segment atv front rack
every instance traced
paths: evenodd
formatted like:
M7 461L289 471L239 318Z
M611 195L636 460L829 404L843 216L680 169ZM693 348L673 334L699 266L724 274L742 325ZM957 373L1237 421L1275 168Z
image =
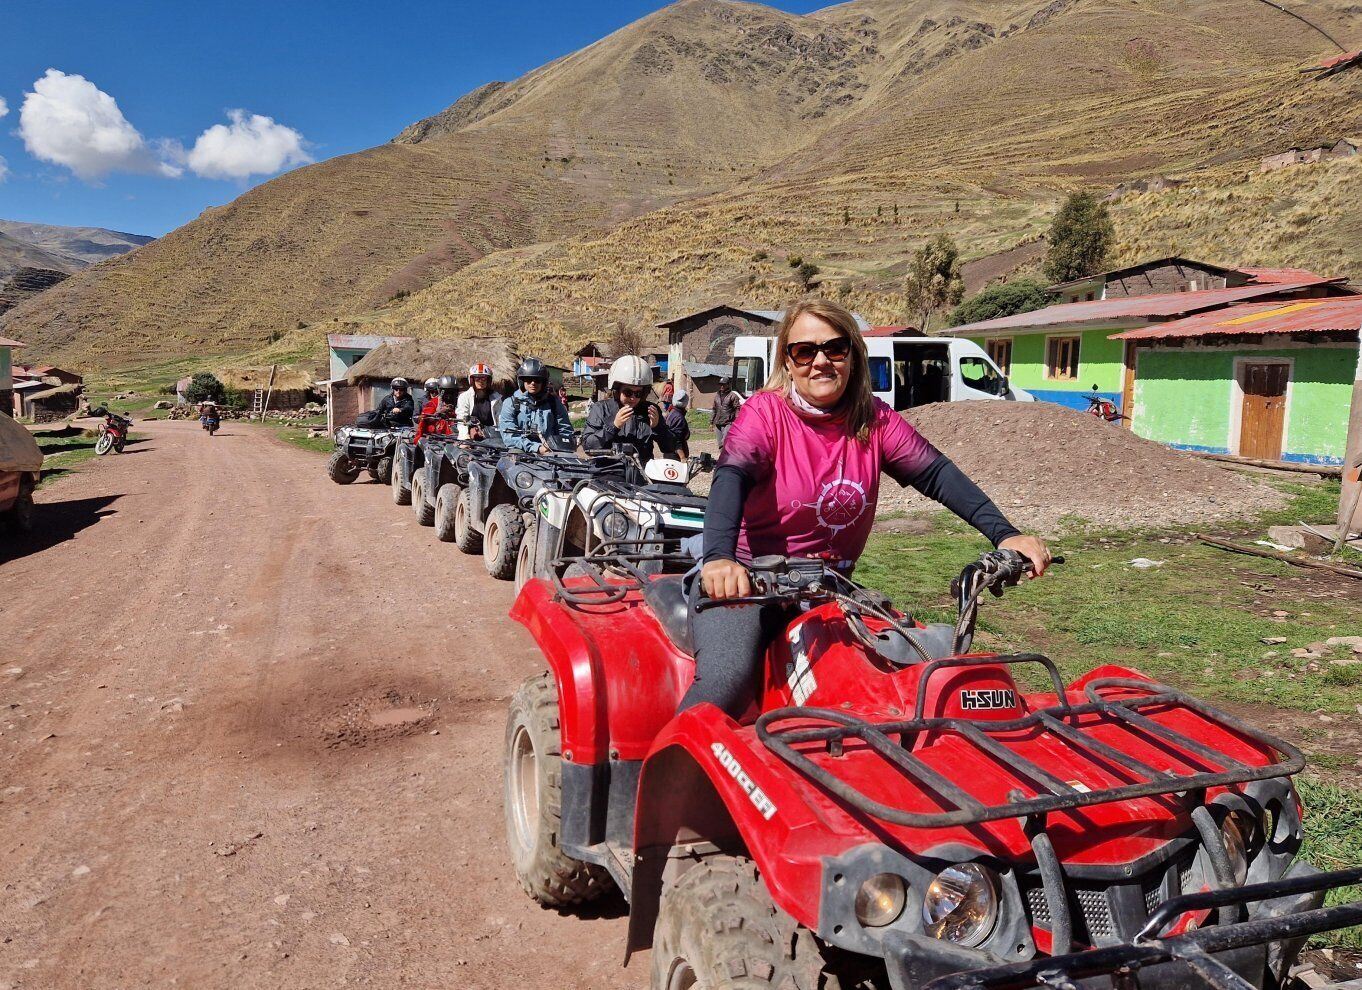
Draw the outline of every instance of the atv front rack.
M1144 929L1127 944L956 973L933 980L923 990L1019 990L1036 986L1068 990L1076 987L1075 981L1104 975L1118 977L1140 968L1181 961L1207 986L1219 990L1254 990L1254 986L1213 955L1252 946L1304 938L1316 934L1362 924L1362 901L1287 913L1260 910L1259 916L1235 923L1211 925L1169 937L1157 937L1164 927L1188 912L1273 901L1341 889L1362 882L1362 867L1326 873L1315 873L1227 889L1183 895L1166 900L1154 911ZM1180 980L1178 986L1193 986Z
M657 538L631 541L625 540L604 542L591 554L557 558L549 565L556 598L572 607L612 605L622 601L632 592L639 591L657 575L647 574L641 565L653 562L673 565L677 570L695 564L695 559L681 550L682 540ZM570 588L564 583L569 571L574 571L572 577L585 579L584 583Z
M766 712L756 722L757 735L767 748L805 777L858 811L896 825L917 828L937 828L1043 815L1080 807L1294 775L1306 765L1298 748L1254 728L1173 688L1154 682L1112 677L1095 679L1086 686L1087 704L1069 704L1061 676L1052 661L1039 654L949 657L925 664L918 686L916 712L924 710L928 680L937 670L982 665L1038 664L1047 671L1059 703L1012 720L992 721L957 718L921 718L873 724L845 712L827 709L788 707ZM912 812L873 799L818 764L795 746L819 742L838 755L849 737L858 739L939 802L944 811ZM922 733L951 734L1012 771L1019 779L1031 781L1041 793L1027 797L1014 790L1005 803L985 804L912 753L913 741ZM1092 791L1076 788L1003 744L994 736L1033 729L1043 729L1110 773L1113 764L1139 780ZM1254 767L1145 715L1145 709L1182 707L1275 753L1280 761ZM1177 748L1179 762L1203 764L1206 769L1185 773L1157 769L1072 724L1076 718L1096 714L1130 735ZM1101 694L1104 689L1149 691L1144 696L1114 700ZM833 725L772 728L776 723L793 720L828 722Z

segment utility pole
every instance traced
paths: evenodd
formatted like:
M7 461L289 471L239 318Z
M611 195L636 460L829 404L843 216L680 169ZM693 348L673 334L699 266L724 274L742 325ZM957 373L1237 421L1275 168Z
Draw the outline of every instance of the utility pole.
M1337 522L1340 541L1345 541L1350 534L1362 530L1362 480L1362 388L1362 331L1359 331L1359 350L1350 410L1342 473L1341 495Z

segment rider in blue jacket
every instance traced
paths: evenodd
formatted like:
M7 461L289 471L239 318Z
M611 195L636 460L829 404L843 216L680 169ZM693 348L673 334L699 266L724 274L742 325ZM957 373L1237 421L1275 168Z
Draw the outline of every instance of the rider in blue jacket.
M506 446L533 453L545 454L554 450L569 451L575 449L576 440L567 409L561 400L548 389L548 371L540 359L531 356L522 361L517 372L518 387L511 397L503 402L498 419L498 428Z

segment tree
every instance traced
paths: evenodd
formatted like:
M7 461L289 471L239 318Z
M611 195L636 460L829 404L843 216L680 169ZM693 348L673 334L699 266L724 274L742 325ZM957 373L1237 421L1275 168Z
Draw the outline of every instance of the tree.
M1047 236L1049 246L1043 266L1044 275L1054 283L1066 282L1104 270L1115 239L1115 232L1107 205L1088 192L1078 192L1070 195L1057 213Z
M617 358L626 355L642 355L646 343L642 330L635 326L630 326L621 321L616 323L613 333L607 344L612 356Z
M947 320L948 326L956 326L1028 312L1048 306L1050 300L1045 285L1035 279L1019 278L1010 282L991 285L956 307Z
M803 292L808 292L812 286L813 280L822 270L816 265L806 261L802 261L794 272Z
M905 282L905 293L908 310L917 321L919 329L926 330L932 314L945 307L957 305L963 296L964 285L960 270L959 251L953 240L943 233L933 238L914 254Z
M210 399L216 402L223 402L225 390L224 386L212 373L204 372L193 375L189 385L185 391L185 399L191 403L199 403Z

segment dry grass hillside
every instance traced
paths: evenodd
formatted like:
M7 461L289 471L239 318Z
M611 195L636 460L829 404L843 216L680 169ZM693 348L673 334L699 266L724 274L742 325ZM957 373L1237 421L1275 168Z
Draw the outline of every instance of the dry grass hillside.
M1298 22L1254 0L858 0L802 17L728 0L683 0L592 45L509 83L490 83L378 148L290 173L123 259L103 265L14 310L0 327L50 353L130 357L193 349L224 352L270 341L274 354L315 347L323 330L353 328L426 335L507 332L559 359L579 342L722 298L751 305L776 306L796 292L787 259L801 256L823 269L818 291L845 299L876 321L902 321L897 275L925 237L946 230L976 259L1036 238L1065 192L1153 174L1188 175L1195 180L1174 193L1129 197L1116 206L1124 256L1141 256L1164 243L1230 263L1307 264L1346 274L1362 274L1362 240L1345 208L1356 173L1334 170L1250 177L1262 152L1362 130L1362 72L1305 84L1296 68L1327 52L1327 42ZM1309 13L1345 38L1358 21L1352 0L1318 0Z
M753 306L776 306L798 292L785 258L798 255L824 270L818 291L857 305L872 321L903 322L897 277L911 252L936 231L950 232L969 257L983 257L1039 235L1062 194L1079 186L1107 189L1121 179L1150 174L1190 175L1194 180L1175 193L1127 197L1115 206L1124 259L1177 249L1227 262L1308 265L1343 274L1362 274L1362 241L1351 213L1350 167L1294 170L1258 177L1259 155L1298 142L1362 132L1362 77L1303 85L1295 68L1317 52L1322 39L1296 22L1249 1L1180 3L1169 0L1055 3L1026 17L1027 8L1007 3L941 4L860 0L814 16L856 26L894 65L927 64L921 75L881 72L858 109L815 142L731 190L638 217L611 230L490 256L384 312L363 317L366 326L426 335L504 328L557 357L620 322L650 322L721 298Z

